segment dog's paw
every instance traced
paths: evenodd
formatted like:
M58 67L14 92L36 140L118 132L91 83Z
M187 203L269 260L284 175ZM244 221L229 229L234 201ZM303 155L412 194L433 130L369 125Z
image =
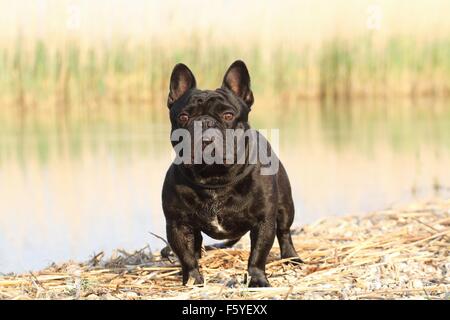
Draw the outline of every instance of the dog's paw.
M204 283L204 279L203 277L198 270L192 270L187 273L184 273L183 276L183 285L203 285Z
M250 278L249 287L270 287L270 284L265 276L254 276Z
M170 255L173 253L171 248L169 247L171 246L167 246L163 248L160 252L161 257L166 259L170 259Z

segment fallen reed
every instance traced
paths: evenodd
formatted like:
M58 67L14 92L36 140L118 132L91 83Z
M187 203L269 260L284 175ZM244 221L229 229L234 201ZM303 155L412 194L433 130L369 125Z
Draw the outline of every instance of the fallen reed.
M248 253L248 241L243 240L235 249L206 251L200 265L206 281L204 286L181 286L180 269L175 256L168 261L147 247L132 253L117 250L111 257L105 258L103 253L97 254L85 263L68 262L58 265L54 264L43 270L17 275L0 276L0 299L235 299L448 299L450 295L450 201L436 200L359 215L326 218L294 230L294 243L305 263L300 265L278 260L278 248L273 249L267 265L267 272L272 288L248 288L244 282Z

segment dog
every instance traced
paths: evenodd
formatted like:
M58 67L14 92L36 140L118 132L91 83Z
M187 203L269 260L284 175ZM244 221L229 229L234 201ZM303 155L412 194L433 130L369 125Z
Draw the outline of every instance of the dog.
M261 170L264 165L259 161L253 164L245 163L228 164L184 163L177 164L172 163L166 174L162 190L162 204L166 222L167 239L171 249L179 259L182 269L182 281L185 286L187 282L202 285L204 280L199 270L198 261L201 257L202 239L202 232L215 239L229 240L222 246L229 247L236 243L245 233L250 232L251 250L248 265L249 287L270 287L265 271L266 262L276 236L278 240L282 259L293 258L289 261L302 262L293 245L290 229L294 219L294 208L288 175L280 161L277 173L262 175ZM254 101L250 85L250 75L244 62L238 59L229 67L224 76L222 86L215 90L201 90L197 88L195 76L185 64L177 64L172 71L167 104L173 133L179 129L185 129L192 134L195 122L202 124L202 130L213 128L223 133L228 129L249 129L248 116ZM201 141L201 150L205 150L212 141L206 139ZM248 160L248 142L245 142L245 159ZM195 142L190 144L195 149ZM192 155L185 158L193 159Z

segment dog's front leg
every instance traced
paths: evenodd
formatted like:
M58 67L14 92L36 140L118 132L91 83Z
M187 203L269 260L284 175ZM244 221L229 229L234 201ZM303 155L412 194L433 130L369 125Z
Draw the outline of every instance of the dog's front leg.
M177 256L182 267L183 279L183 285L186 285L190 278L194 278L194 284L203 284L204 282L203 278L199 271L198 260L196 256L196 231L191 226L174 221L168 221L166 227L168 241L173 251Z
M273 245L276 231L275 219L269 219L260 223L250 232L251 246L251 251L248 266L248 273L250 277L249 287L268 287L270 286L265 273L266 260Z

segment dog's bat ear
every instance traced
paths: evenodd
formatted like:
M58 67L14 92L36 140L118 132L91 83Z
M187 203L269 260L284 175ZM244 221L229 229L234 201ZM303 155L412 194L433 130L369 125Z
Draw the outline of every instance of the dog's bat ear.
M194 76L190 69L184 64L180 63L174 66L174 68L171 75L170 82L169 92L167 105L170 108L176 100L180 98L185 93L191 89L196 88L196 81Z
M237 96L243 99L243 100L247 105L250 108L254 102L254 98L250 86L250 76L247 68L244 62L240 60L237 60L230 66L225 75L222 84L222 88L226 88L230 90Z

